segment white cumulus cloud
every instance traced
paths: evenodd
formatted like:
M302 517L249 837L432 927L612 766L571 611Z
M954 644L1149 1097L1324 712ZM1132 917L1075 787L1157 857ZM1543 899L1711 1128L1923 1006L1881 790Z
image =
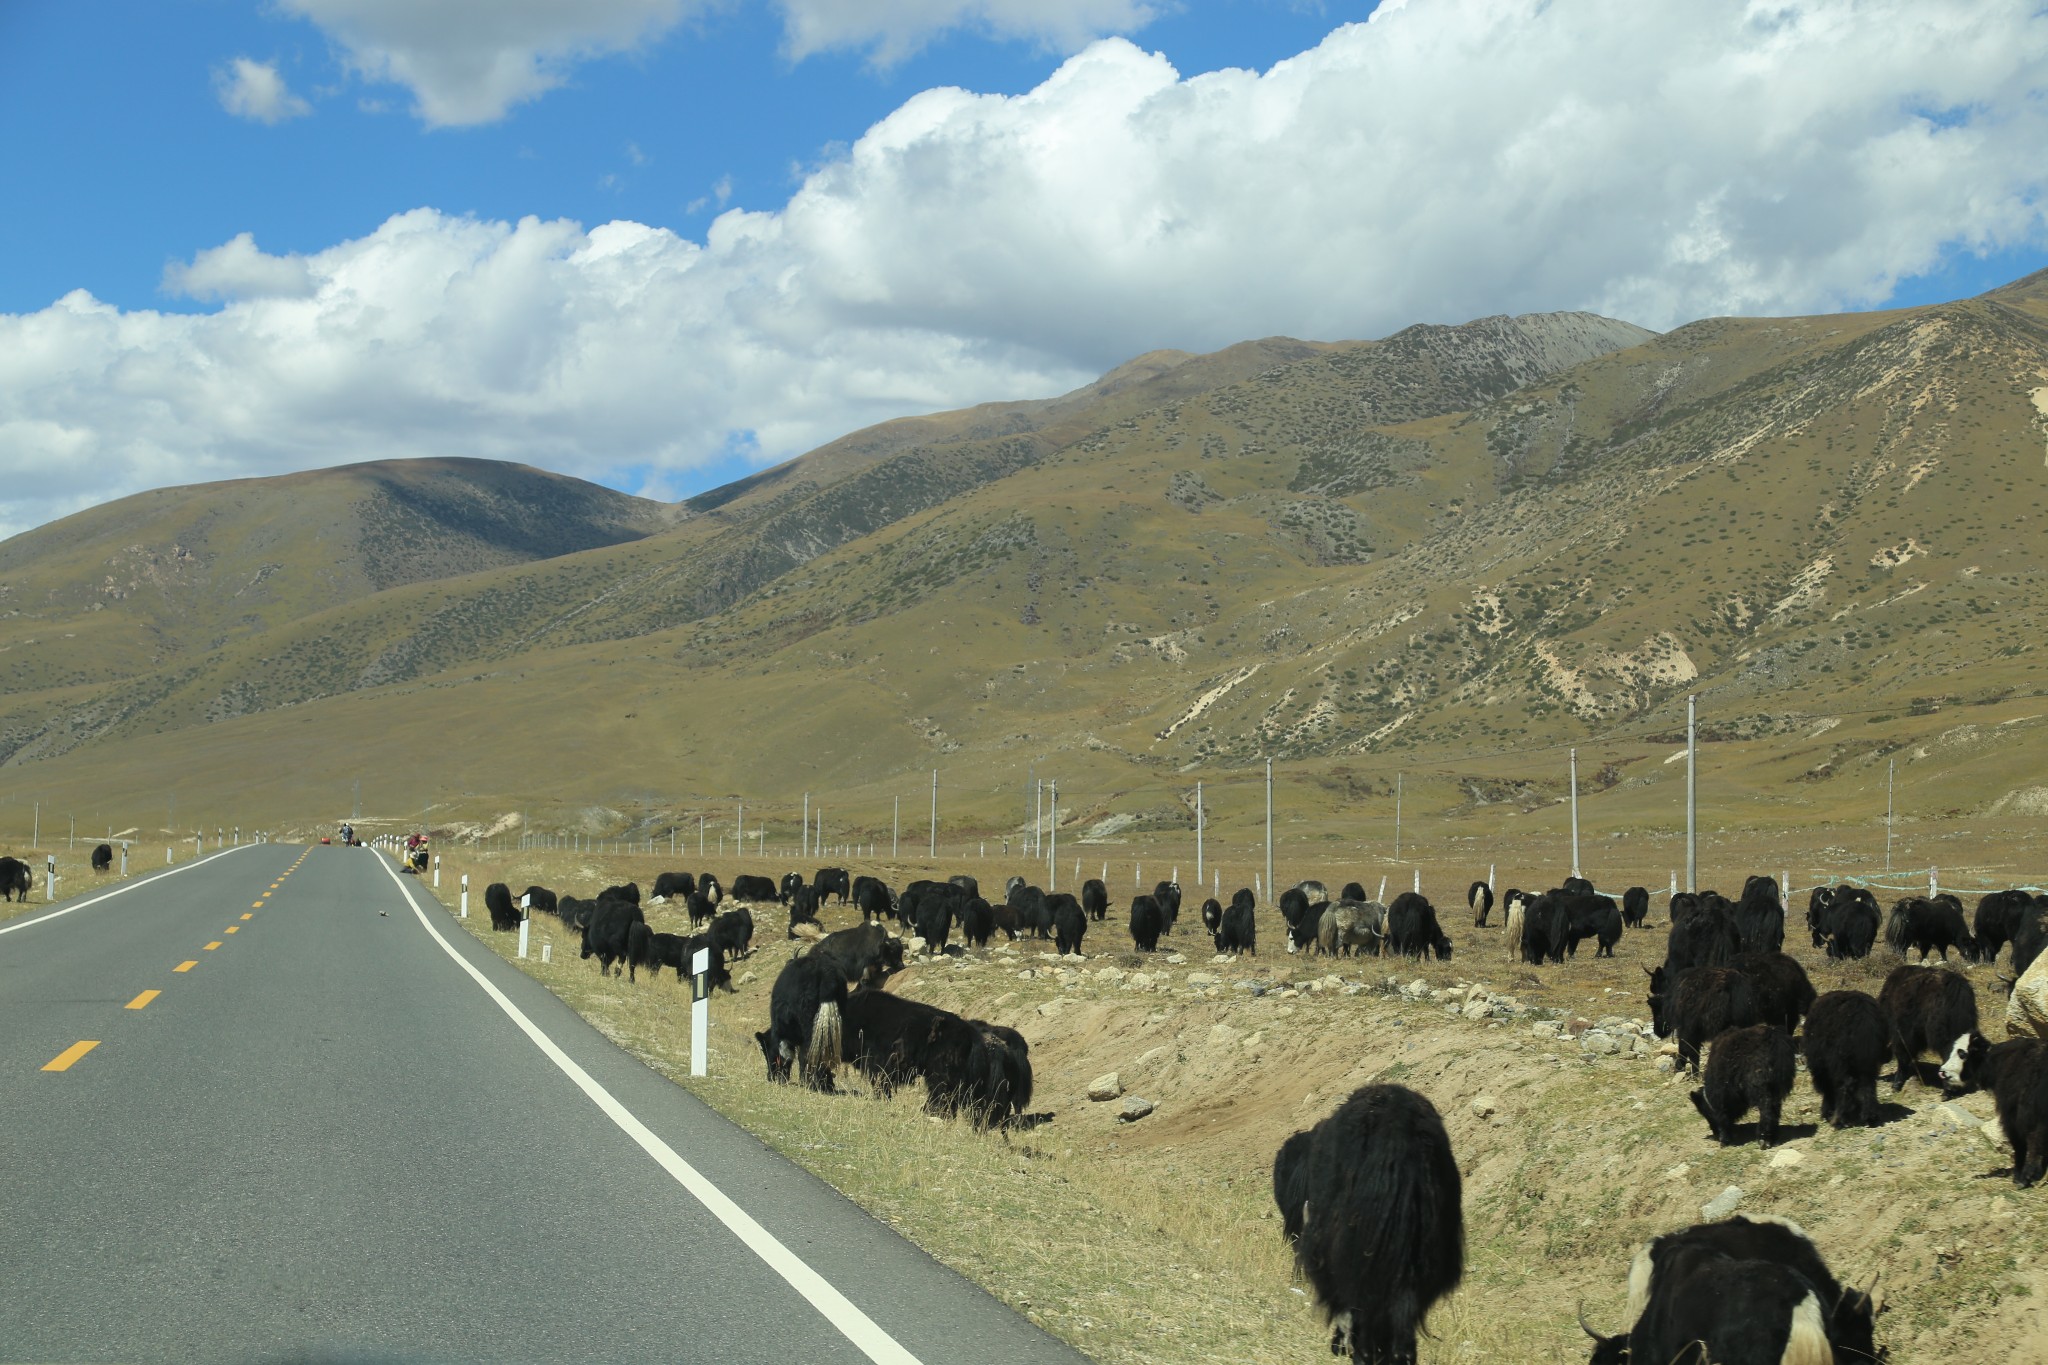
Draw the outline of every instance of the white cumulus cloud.
M520 459L588 476L634 467L667 482L738 447L778 459L884 416L1058 391L1156 346L1208 349L1252 336L1356 337L1494 313L1584 307L1659 328L1710 314L1812 312L1877 301L1951 252L2043 244L2048 181L2048 20L2027 0L1808 0L1751 7L1642 5L1635 0L1414 0L1263 73L1226 71L1189 78L1122 39L1094 43L1022 96L919 93L812 174L780 208L724 211L699 241L638 223L482 222L422 209L303 258L267 256L241 236L167 272L167 287L227 302L204 315L123 312L76 293L37 313L0 320L0 526L19 529L89 495L388 455L471 454Z
M511 108L560 85L579 62L636 49L663 36L688 16L716 8L719 0L373 0L279 0L283 9L312 21L337 43L349 67L368 80L403 85L415 96L417 114L432 126L472 125L501 119ZM867 50L885 64L911 54L936 35L959 29L1040 43L1070 53L1099 35L1133 32L1154 16L1157 6L1144 0L771 0L783 16L787 47L798 58L829 49Z
M869 49L885 65L910 55L935 36L962 28L1001 38L1032 41L1070 53L1098 36L1134 33L1157 16L1160 6L1133 0L888 0L780 0L788 46L798 58L829 49Z
M313 291L312 278L303 257L266 255L255 245L252 234L244 232L218 247L199 252L190 263L174 262L165 270L163 286L167 293L198 299L217 300L264 297L305 297Z
M274 124L310 113L312 106L289 90L275 63L261 63L244 56L237 56L213 71L216 94L223 108L235 116L269 124Z
M414 93L417 115L434 127L495 122L515 106L561 84L576 62L629 50L668 31L687 14L705 7L708 0L413 0L279 0L283 9L312 21L339 45L349 66L369 81L398 83Z

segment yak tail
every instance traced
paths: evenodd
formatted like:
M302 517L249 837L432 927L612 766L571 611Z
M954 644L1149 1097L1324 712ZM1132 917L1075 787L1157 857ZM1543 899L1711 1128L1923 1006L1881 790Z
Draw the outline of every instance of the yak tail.
M1831 1365L1835 1358L1826 1334L1824 1315L1817 1297L1810 1292L1793 1310L1787 1343L1780 1359L1780 1365Z
M812 1071L828 1071L840 1062L843 1039L843 1018L839 1003L827 1001L820 1004L804 1055L805 1067Z

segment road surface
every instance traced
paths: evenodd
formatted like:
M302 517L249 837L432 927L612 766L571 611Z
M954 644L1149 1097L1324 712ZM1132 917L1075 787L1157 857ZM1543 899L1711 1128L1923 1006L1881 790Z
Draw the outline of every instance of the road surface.
M90 894L0 927L0 1361L214 1360L908 1362L1078 1363L1082 1358L604 1039L541 987L494 956L369 849L268 844L233 849L135 883L92 904Z

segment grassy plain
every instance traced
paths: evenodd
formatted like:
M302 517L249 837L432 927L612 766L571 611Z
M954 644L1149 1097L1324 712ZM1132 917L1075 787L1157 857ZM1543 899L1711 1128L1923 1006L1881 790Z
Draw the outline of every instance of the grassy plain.
M1803 1079L1788 1110L1790 1167L1755 1146L1715 1147L1676 1080L1643 1059L1587 1055L1572 1030L1644 1017L1641 970L1661 952L1661 913L1613 959L1534 968L1507 962L1498 928L1474 929L1458 908L1471 865L1445 857L1424 872L1458 950L1445 964L1288 957L1271 912L1261 910L1261 956L1216 964L1190 915L1169 940L1183 962L1131 953L1117 913L1091 929L1084 962L1061 962L1030 941L918 964L891 981L892 990L1020 1028L1031 1042L1044 1125L1005 1136L924 1116L915 1097L825 1096L767 1083L751 1033L765 1024L767 987L791 951L775 906L757 915L757 951L736 968L740 992L715 1000L709 1078L687 1078L687 989L675 981L603 979L551 919L536 920L533 958L519 964L617 1041L1055 1332L1105 1362L1318 1359L1327 1339L1293 1276L1271 1212L1270 1160L1280 1141L1369 1080L1398 1080L1428 1094L1444 1114L1464 1173L1469 1242L1467 1282L1435 1315L1425 1361L1569 1362L1585 1359L1575 1308L1608 1331L1620 1321L1627 1259L1647 1236L1697 1219L1699 1206L1732 1184L1744 1188L1743 1209L1787 1214L1811 1230L1845 1278L1883 1277L1882 1337L1900 1361L1939 1353L1961 1365L2018 1365L2048 1350L2048 1303L2037 1293L2048 1207L2008 1183L2009 1151L1937 1112L1938 1094L1909 1085L1876 1129L1837 1133L1817 1122L1817 1100ZM481 918L480 887L491 879L587 892L695 859L517 850L444 854L442 901L468 870L477 911L466 927L510 959L514 943ZM2010 867L2011 830L1993 827L1934 835L1960 873L1999 881ZM1774 868L1826 861L1809 836L1767 833L1722 846L1732 865ZM912 860L850 863L894 881L966 867L989 884L1043 865L992 858L932 866ZM1397 989L1419 980L1432 992L1479 986L1518 1002L1512 1019L1466 1020L1451 999L1416 998ZM1789 944L1820 988L1875 988L1891 959L1831 969L1795 937ZM1110 1071L1158 1109L1131 1125L1084 1097L1090 1079ZM1502 884L1542 882L1548 847L1497 847ZM1605 882L1646 881L1667 860L1668 846L1594 868ZM1290 857L1281 880L1364 876L1357 861ZM1998 990L1991 968L1970 971L1988 1010ZM757 869L753 859L717 863L722 874ZM1980 1095L1961 1102L1980 1119L1991 1113ZM656 927L680 917L654 906ZM834 908L828 928L854 922Z

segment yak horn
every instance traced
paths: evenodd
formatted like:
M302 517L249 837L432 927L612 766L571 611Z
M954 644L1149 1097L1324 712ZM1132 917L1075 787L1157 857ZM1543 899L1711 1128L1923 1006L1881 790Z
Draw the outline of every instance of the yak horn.
M1583 1311L1583 1300L1580 1300L1577 1306L1577 1320L1583 1331L1591 1338L1597 1342L1606 1340L1587 1324Z

